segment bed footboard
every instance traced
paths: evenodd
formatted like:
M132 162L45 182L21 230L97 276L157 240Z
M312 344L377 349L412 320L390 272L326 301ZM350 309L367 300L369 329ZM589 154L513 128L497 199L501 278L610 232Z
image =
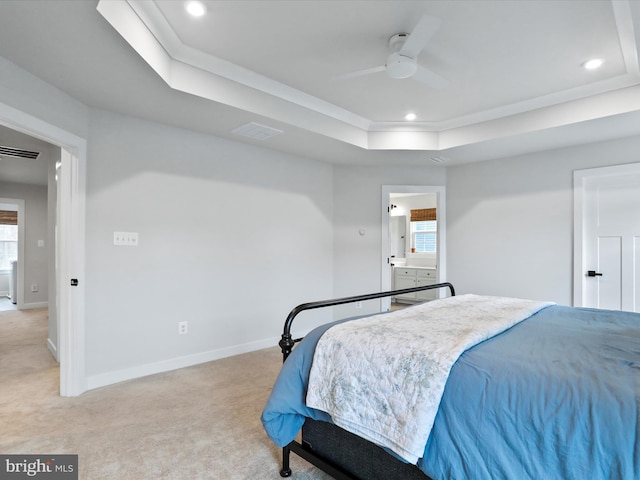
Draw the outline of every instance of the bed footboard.
M292 473L290 467L290 453L293 452L338 480L352 480L360 478L386 478L429 479L414 466L406 465L385 452L379 447L333 425L308 420L303 427L303 443L294 441L282 449L282 468L279 473L283 477L289 477ZM451 296L456 296L452 283L445 282L436 284L397 290L306 303L296 306L289 314L285 322L283 333L279 343L283 356L283 362L287 359L293 348L303 338L293 339L291 329L294 318L302 311L381 298L432 289L449 288ZM326 447L315 439L323 439L323 443L326 438L332 439ZM359 462L353 462L354 454L361 457ZM358 451L353 451L353 444L358 445ZM379 476L371 477L373 471Z
M285 361L296 343L302 340L301 338L293 339L291 332L291 328L295 317L300 313L306 310L316 309L326 307L358 302L411 293L427 290L445 288L449 288L451 296L455 296L455 290L452 284L448 282L445 282L436 284L382 292L346 297L300 304L292 309L285 321L283 332L279 343L283 356L283 362Z

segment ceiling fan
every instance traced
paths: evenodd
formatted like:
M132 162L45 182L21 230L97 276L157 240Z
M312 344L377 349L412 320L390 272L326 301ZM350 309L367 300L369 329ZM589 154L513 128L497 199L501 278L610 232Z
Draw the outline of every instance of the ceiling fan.
M389 44L391 52L387 59L385 65L378 66L341 75L339 78L352 78L385 71L390 78L396 79L413 78L433 88L440 89L446 88L449 82L438 74L417 63L417 57L439 28L441 20L424 14L411 33L399 33L390 37Z

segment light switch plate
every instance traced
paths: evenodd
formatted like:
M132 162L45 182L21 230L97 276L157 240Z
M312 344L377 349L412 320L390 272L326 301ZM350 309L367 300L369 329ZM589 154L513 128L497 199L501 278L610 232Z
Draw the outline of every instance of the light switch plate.
M138 232L114 232L113 244L117 246L138 246Z

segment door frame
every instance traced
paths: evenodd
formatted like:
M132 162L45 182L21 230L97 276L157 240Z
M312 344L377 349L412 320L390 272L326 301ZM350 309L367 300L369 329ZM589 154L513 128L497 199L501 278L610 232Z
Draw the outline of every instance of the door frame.
M59 209L56 216L57 241L61 244L56 246L56 301L58 329L58 348L60 367L60 396L77 396L88 390L85 371L85 314L84 309L85 287L84 283L85 255L86 152L87 148L85 139L33 116L0 102L0 124L12 129L55 145L63 149L61 167L63 180L57 190ZM79 279L78 286L71 287L70 278Z
M442 282L446 281L446 186L395 185L382 185L381 206L381 291L387 291L391 290L390 260L391 249L390 240L390 234L389 207L391 203L391 194L403 193L424 194L436 194L437 198L437 211L438 229L437 233L438 251L436 256L437 260L437 281ZM391 299L387 297L381 300L381 311L389 311Z
M573 250L574 254L573 261L573 306L578 307L586 306L586 282L587 278L585 274L588 267L587 262L584 233L585 223L585 191L587 180L593 178L617 175L634 174L640 174L640 163L634 163L579 170L574 171L573 191L574 195L574 246Z

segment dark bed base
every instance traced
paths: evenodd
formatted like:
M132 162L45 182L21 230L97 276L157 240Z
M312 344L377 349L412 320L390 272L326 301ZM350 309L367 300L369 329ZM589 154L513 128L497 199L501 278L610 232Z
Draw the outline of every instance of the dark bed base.
M283 478L291 476L290 461L290 453L293 452L328 474L338 480L386 480L390 479L429 480L429 478L416 467L402 462L376 445L329 423L306 419L302 429L302 443L294 441L282 449L283 459L280 474ZM294 345L302 339L292 339L291 326L296 315L305 310L356 302L432 289L449 288L452 297L456 293L451 283L440 283L438 284L411 288L302 304L294 308L286 319L282 338L279 343L282 350L284 362L292 350Z
M329 423L307 419L302 430L302 444L289 445L291 450L330 475L339 480L347 479L378 480L400 479L407 480L431 480L415 465L407 464L390 455L380 447L338 427Z

